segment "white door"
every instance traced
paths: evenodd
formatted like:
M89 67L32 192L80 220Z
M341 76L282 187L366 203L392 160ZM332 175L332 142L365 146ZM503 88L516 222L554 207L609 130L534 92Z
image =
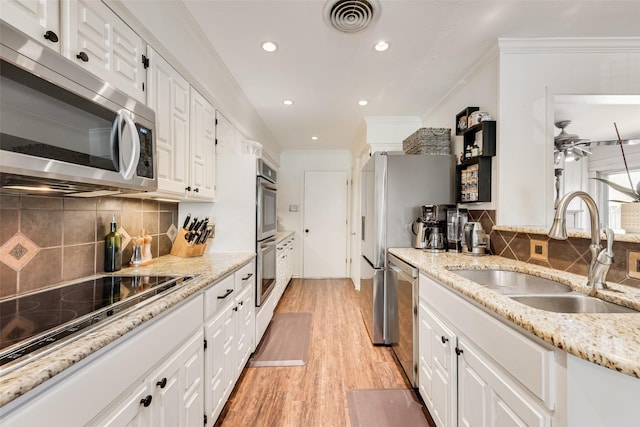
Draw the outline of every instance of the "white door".
M306 171L304 185L304 213L303 236L303 278L347 278L347 206L348 184L346 171Z

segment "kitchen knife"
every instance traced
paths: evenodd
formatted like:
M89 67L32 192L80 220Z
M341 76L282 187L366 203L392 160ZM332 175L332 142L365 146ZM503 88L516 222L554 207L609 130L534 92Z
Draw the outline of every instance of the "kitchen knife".
M189 222L191 218L191 213L188 213L186 218L183 224L183 226L182 228L186 230L188 226Z
M189 225L188 231L193 231L198 221L198 216L194 217L192 221L190 227Z

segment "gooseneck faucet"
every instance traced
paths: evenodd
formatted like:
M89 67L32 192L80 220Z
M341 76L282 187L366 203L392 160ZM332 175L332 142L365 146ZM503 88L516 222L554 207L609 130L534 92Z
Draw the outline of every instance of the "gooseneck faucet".
M587 286L591 286L594 290L601 289L607 289L606 280L606 276L610 266L613 262L613 250L614 232L609 228L606 229L607 242L607 248L603 249L601 245L600 236L601 229L600 228L599 213L595 202L591 196L587 193L582 191L576 191L567 194L561 198L557 205L553 223L547 235L553 239L562 240L567 240L566 221L566 213L569 203L576 197L580 197L585 203L588 209L590 215L591 235L591 243L589 247L591 254L591 260L589 268Z

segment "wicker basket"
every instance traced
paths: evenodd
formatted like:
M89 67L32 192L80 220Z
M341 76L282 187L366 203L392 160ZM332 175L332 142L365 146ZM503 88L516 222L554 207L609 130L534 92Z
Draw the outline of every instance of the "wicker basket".
M447 155L451 154L451 128L421 128L408 137L403 142L403 151L407 154Z

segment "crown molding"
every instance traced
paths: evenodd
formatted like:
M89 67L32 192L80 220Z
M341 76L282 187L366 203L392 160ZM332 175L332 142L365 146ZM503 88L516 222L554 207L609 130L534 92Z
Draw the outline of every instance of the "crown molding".
M498 43L500 54L547 53L585 53L640 52L640 37L608 37L602 38L587 37L583 38L499 38Z

